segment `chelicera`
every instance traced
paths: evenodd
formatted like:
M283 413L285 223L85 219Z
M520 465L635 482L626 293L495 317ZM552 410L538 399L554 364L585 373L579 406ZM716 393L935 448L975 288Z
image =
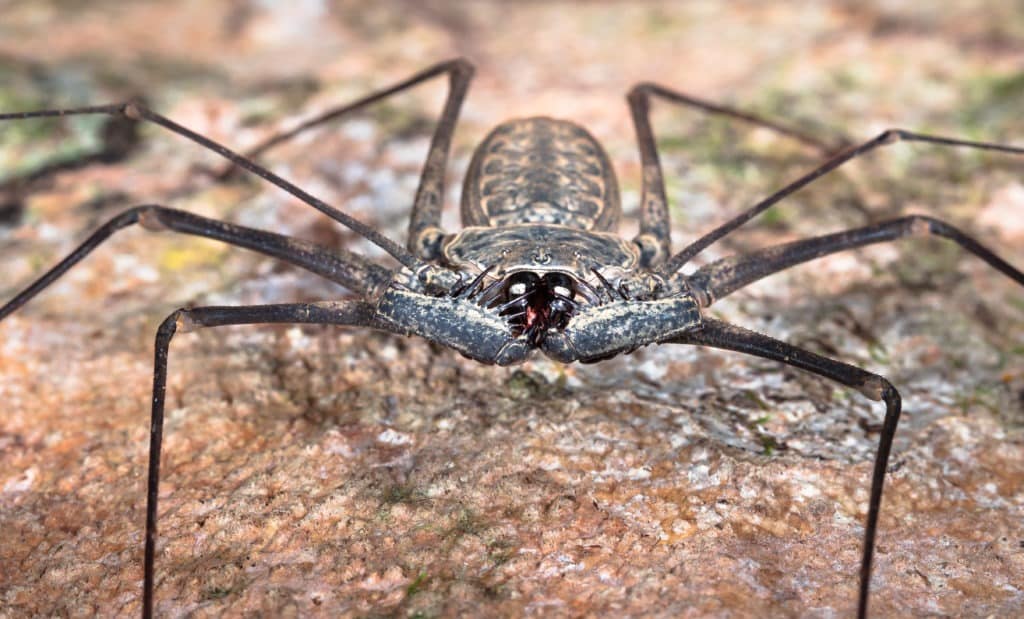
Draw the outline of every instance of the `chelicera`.
M1021 155L1023 148L890 129L858 145L833 146L778 123L645 82L630 90L628 100L637 136L643 173L638 235L630 241L614 234L621 212L616 176L603 148L586 130L571 122L542 117L511 120L496 127L475 150L466 178L461 207L463 230L451 234L440 227L445 172L452 136L473 72L471 64L459 59L437 64L396 85L327 112L240 155L135 102L77 108L0 114L0 121L94 113L156 124L222 155L233 164L217 176L225 179L237 166L285 190L387 251L400 265L389 269L352 252L206 218L153 203L132 207L100 227L78 249L0 308L2 320L52 283L116 231L137 223L150 230L203 236L273 256L345 286L361 297L357 300L178 309L164 320L156 334L144 562L143 617L153 615L160 459L169 344L176 333L216 326L263 323L312 323L371 328L399 335L417 335L487 364L513 365L538 352L560 362L596 362L652 344L687 344L723 348L777 361L840 383L886 405L872 477L859 576L858 617L867 615L871 569L886 468L901 409L900 394L884 377L710 317L704 311L717 300L761 278L824 255L906 237L937 236L951 240L1023 286L1024 274L951 224L927 216L913 215L721 259L684 276L680 270L696 255L786 197L847 162L877 148L901 140ZM260 154L299 133L437 76L448 76L449 92L432 141L412 210L407 243L404 247L254 162ZM665 188L649 114L652 97L774 129L823 152L824 162L673 254Z

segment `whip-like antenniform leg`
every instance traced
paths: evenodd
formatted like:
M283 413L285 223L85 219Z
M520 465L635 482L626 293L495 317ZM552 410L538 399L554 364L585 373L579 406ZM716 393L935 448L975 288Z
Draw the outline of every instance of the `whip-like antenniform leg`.
M160 326L156 335L153 383L149 465L148 471L144 567L143 618L152 618L154 598L154 567L161 452L169 346L174 334L206 327L249 324L286 323L328 324L390 330L386 322L378 318L373 305L365 302L323 302L317 303L282 304L241 307L206 307L178 310L169 315Z
M834 156L814 169L698 239L675 255L658 270L662 276L669 276L679 270L691 259L712 244L741 226L786 197L851 160L882 146L902 141L922 142L947 146L958 146L1020 155L1024 153L1024 148L986 142L970 141L916 133L900 129L891 129L883 132L874 138Z
M449 88L442 112L431 141L427 158L421 174L412 212L407 246L409 251L423 259L432 259L438 256L438 244L443 233L440 228L441 209L444 202L444 180L454 130L474 72L473 65L461 57L429 67L398 83L365 96L353 102L332 108L286 131L273 135L244 153L247 158L254 158L310 129L317 127L409 89L438 76L448 74ZM219 174L219 178L225 178L234 168L230 165Z
M857 616L861 619L866 618L873 555L886 469L901 410L901 398L896 389L884 378L856 367L827 358L755 332L712 319L705 319L702 328L668 341L674 343L693 344L731 350L778 361L830 379L857 390L871 399L885 401L886 409L872 476L862 555Z
M114 232L137 223L150 230L167 230L210 238L256 251L285 261L322 276L363 295L376 294L390 279L390 272L360 256L340 249L329 250L306 241L210 219L189 213L157 205L143 205L128 209L110 220L99 228L69 255L0 308L1 321L51 284L111 236Z
M641 83L632 88L627 97L636 133L642 168L642 193L640 211L640 232L634 240L642 249L641 264L648 268L662 264L670 256L670 224L664 179L650 118L650 101L652 97L657 97L670 103L692 107L706 113L733 118L753 125L768 128L818 150L824 157L837 152L846 145L845 138L842 144L831 144L789 126L734 108L710 102L652 83Z
M340 107L332 109L290 130L269 138L242 156L147 109L139 103L131 103L70 109L0 114L0 121L84 114L109 114L115 123L131 122L133 134L136 120L149 120L226 157L232 164L219 176L225 176L238 165L278 186L351 228L390 253L407 267L414 268L420 265L418 261L380 233L326 204L257 164L251 159L313 127L338 118L440 75L449 74L449 91L421 178L411 220L408 245L411 251L430 254L420 242L427 238L434 251L440 238L440 211L443 204L444 177L453 131L473 73L473 65L462 59L455 59L432 66L397 84ZM343 250L328 250L300 240L217 221L156 205L147 205L129 209L104 224L70 255L0 309L0 321L49 285L117 230L136 223L151 229L166 229L213 238L258 251L285 260L330 279L364 295L376 292L391 278L388 271L353 253Z
M725 258L702 267L686 279L705 306L757 280L796 265L836 252L899 239L937 236L952 240L1019 284L1024 286L1024 274L971 237L945 222L928 216L914 215L859 228L770 247L746 254Z
M340 211L249 159L240 155L218 143L150 110L138 102L123 103L66 109L42 110L26 112L0 114L0 121L23 119L77 115L102 114L149 121L215 152L240 167L275 185L356 232L388 253L405 266L414 270L423 265L420 261L397 244L366 224Z

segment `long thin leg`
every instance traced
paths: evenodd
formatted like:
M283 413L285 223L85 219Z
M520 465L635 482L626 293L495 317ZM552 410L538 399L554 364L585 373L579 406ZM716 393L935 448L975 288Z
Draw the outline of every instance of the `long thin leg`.
M444 200L444 181L453 133L474 72L473 65L461 57L434 65L396 84L368 95L356 101L331 109L291 129L270 137L244 153L248 158L255 158L307 130L338 118L394 95L440 75L447 74L449 78L449 89L439 121L434 132L415 198L409 229L408 250L419 257L429 260L437 257L443 232L440 228L440 215ZM233 166L229 166L217 176L223 178L232 171Z
M137 223L149 230L167 230L210 238L249 249L289 262L367 296L379 291L389 280L389 271L355 254L341 250L330 251L309 242L255 229L235 225L156 205L141 205L129 209L114 217L98 229L69 255L0 308L1 321L51 284L117 231Z
M253 159L311 129L335 120L420 84L439 75L447 73L452 81L446 103L456 96L454 83L458 81L467 81L471 78L473 71L472 65L464 59L458 58L439 63L423 70L404 80L393 85L371 93L355 101L331 108L312 118L292 128L270 136L244 152L245 157ZM229 164L218 176L227 176L235 167Z
M147 491L143 605L142 616L146 619L152 617L154 598L154 568L161 453L169 344L176 332L186 332L200 328L233 325L267 323L303 323L357 326L388 330L387 324L377 318L373 305L365 302L324 302L320 303L284 304L238 307L206 307L176 310L163 321L156 335Z
M831 158L814 169L698 239L678 253L662 266L660 274L667 277L679 270L691 259L712 244L786 197L847 162L879 147L901 141L914 141L949 146L959 146L1015 154L1024 154L1024 148L985 142L970 141L916 133L900 129L891 129L883 132L876 137Z
M909 237L939 236L952 240L1024 287L1024 274L971 237L945 222L928 216L913 215L855 229L774 246L747 254L725 258L702 267L687 279L704 307L709 306L715 301L757 280L795 265L830 254L867 245Z
M672 341L674 343L694 344L736 351L781 362L827 378L857 390L871 399L885 401L886 411L873 470L862 554L857 617L864 619L867 614L871 571L877 527L886 469L901 410L901 399L898 392L889 381L882 377L853 366L821 356L755 332L712 319L705 319L703 328Z
M149 121L215 152L240 167L275 185L351 229L387 252L405 266L415 271L423 265L418 259L397 244L366 224L333 207L249 159L242 156L220 144L150 110L138 102L123 103L75 108L0 114L0 121L75 115L103 114L137 120Z
M461 58L451 62L449 92L441 116L435 130L416 194L410 222L407 248L421 259L432 260L440 257L440 242L444 234L440 227L441 213L444 202L444 183L451 143L460 110L466 95L474 70L471 64Z
M849 146L848 139L842 135L835 143L831 143L789 125L729 106L705 100L667 87L656 83L644 82L633 87L628 96L647 99L651 96L656 96L668 102L694 108L709 114L725 116L757 126L769 129L802 143L819 151L821 155L827 156Z
M642 166L642 193L640 213L640 232L634 240L641 248L641 260L644 267L655 266L665 261L670 254L670 226L666 193L661 166L650 120L650 99L655 96L671 103L692 107L707 113L721 115L773 130L818 150L824 157L833 154L846 146L846 142L831 144L796 129L741 110L699 99L654 83L644 82L633 87L627 97L637 137Z

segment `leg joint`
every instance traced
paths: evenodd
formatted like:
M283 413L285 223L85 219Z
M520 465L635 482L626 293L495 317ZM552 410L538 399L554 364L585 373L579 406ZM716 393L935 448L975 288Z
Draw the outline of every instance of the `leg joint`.
M634 242L638 247L640 251L640 265L645 268L650 268L662 264L668 257L668 251L665 243L654 234L646 233L641 234L634 238Z
M898 400L899 396L892 384L888 380L881 376L873 374L868 374L860 384L855 386L858 391L868 398L876 401L880 401L884 399L887 401L892 397L891 394L895 393Z
M890 144L898 142L910 137L910 133L905 130L897 128L891 128L884 131L876 138L879 144Z
M641 82L632 87L627 94L627 100L632 104L646 103L649 99L652 93L656 92L657 87L654 83L648 82Z
M439 259L442 252L441 246L446 233L440 228L435 226L427 226L419 230L413 232L410 247L411 252L422 260L431 261Z
M459 57L449 61L451 70L453 77L457 76L463 79L467 79L473 76L475 72L475 67L466 57Z
M158 338L164 337L168 339L177 333L187 333L195 331L203 326L201 323L194 319L189 309L182 307L168 315L158 329Z
M142 205L134 207L126 212L133 212L136 216L136 220L143 229L156 232L165 231L170 228L163 220L161 216L165 208L154 205Z
M120 106L120 114L131 120L140 121L145 119L149 110L144 106L140 100L136 99L129 100Z
M951 227L944 222L931 216L915 214L901 218L908 236L915 237L924 237L929 236L942 235L942 231Z

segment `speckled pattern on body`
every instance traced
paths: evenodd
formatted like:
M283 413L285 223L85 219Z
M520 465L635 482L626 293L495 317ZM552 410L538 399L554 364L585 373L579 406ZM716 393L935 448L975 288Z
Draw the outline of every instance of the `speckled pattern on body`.
M471 161L462 200L463 225L498 226L526 223L559 224L585 230L614 230L618 221L620 209L618 188L613 169L603 148L585 129L570 122L546 118L529 118L502 123L485 138Z

